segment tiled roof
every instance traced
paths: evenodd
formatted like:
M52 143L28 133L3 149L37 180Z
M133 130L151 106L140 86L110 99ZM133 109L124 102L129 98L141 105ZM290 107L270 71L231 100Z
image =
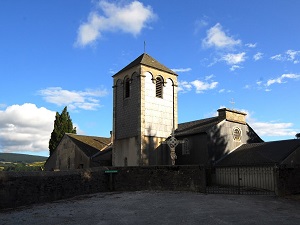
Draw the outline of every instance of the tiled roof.
M176 75L176 73L160 63L152 57L149 55L145 53L144 53L141 55L129 64L114 75L115 76L120 73L125 71L135 66L140 65L145 65L162 71L170 73Z
M178 124L178 128L176 129L175 134L177 136L189 135L193 134L202 133L207 131L214 126L219 123L218 117L211 117L213 118L208 118L194 121Z
M296 139L290 139L292 140L287 140L267 142L247 144L241 145L240 147L233 151L222 159L217 162L215 166L235 166L239 165L243 166L252 165L271 165L280 164L287 157L298 148L300 148L300 140Z
M79 135L68 133L66 135L83 151L86 155L90 157L97 153L106 147L107 147L110 145L111 139L109 138L100 137L92 136Z

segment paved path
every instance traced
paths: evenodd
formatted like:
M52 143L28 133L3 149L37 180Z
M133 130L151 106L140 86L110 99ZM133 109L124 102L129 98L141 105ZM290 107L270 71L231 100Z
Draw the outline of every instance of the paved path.
M146 224L160 224L164 225L173 224L186 224L190 225L197 224L237 224L241 225L245 224L282 225L300 225L300 201L283 199L272 196L221 195L193 193L189 192L160 192L144 191L142 192L129 192L123 193L113 192L82 196L71 199L19 208L15 210L9 210L0 212L0 225L7 225L39 224L48 225L69 225L82 224L87 225L91 224L100 225L135 224L135 225Z

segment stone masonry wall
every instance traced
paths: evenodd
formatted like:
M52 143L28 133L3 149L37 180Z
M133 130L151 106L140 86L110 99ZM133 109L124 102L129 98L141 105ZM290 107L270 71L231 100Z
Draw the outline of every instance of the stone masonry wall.
M279 167L276 172L277 180L277 195L281 196L295 194L299 194L300 192L300 165L297 166L292 168L284 167Z
M8 208L12 208L20 206L53 201L68 198L79 195L108 191L112 189L118 191L160 190L193 191L205 192L205 171L202 167L196 166L150 166L146 167L104 167L85 170L79 170L52 172L0 172L0 209ZM105 173L106 170L117 170L117 173Z

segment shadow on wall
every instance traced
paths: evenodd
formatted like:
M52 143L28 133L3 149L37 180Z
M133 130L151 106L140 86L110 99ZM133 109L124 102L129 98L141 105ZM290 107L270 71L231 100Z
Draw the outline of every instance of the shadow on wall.
M208 162L211 167L216 161L217 161L224 157L224 156L228 154L228 149L227 144L228 146L228 142L226 139L226 135L222 135L221 132L221 126L214 126L211 130L208 135Z
M142 141L142 165L169 165L170 163L170 154L168 146L166 144L162 144L162 141L165 141L164 138L159 138L154 135L155 131L153 131L151 126L147 128L147 134L149 135L145 135Z

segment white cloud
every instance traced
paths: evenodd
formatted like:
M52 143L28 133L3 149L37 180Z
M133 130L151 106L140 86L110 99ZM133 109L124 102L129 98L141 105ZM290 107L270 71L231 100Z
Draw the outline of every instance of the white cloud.
M195 23L195 33L198 33L202 28L207 26L208 24L208 22L206 20L207 18L199 20L198 19Z
M37 91L39 95L43 96L44 100L50 103L57 104L55 105L62 106L68 106L69 109L73 110L79 108L79 109L90 110L94 110L101 106L98 98L101 97L105 96L109 93L104 89L102 90L98 89L94 90L90 89L88 89L84 91L74 91L64 90L60 87L51 87Z
M135 36L139 34L143 28L145 28L150 21L156 18L156 16L153 12L151 6L144 6L140 1L134 1L129 4L125 5L120 3L120 4L114 2L112 3L105 0L99 0L99 7L102 12L102 14L96 11L91 12L88 17L88 21L80 25L75 46L83 47L87 45L92 44L101 37L102 33L108 31L120 31L131 34Z
M295 129L292 128L294 124L290 123L278 122L267 121L269 122L262 121L258 121L254 118L252 117L252 113L251 113L247 110L239 110L247 113L247 115L246 119L248 123L253 129L260 137L270 137L289 136L294 136L296 133Z
M191 90L192 88L192 86L190 82L184 81L178 81L178 92L182 92L184 93Z
M240 53L234 54L229 53L223 56L222 59L224 61L229 65L231 65L240 64L240 63L245 61L245 59L246 53L244 52Z
M299 79L300 77L300 75L296 74L284 74L280 76L280 77L268 80L266 84L266 86L269 86L276 83L281 84L281 83L285 83L287 82L286 79Z
M234 91L231 90L221 89L220 88L219 93L232 93Z
M233 65L230 69L230 71L234 71L234 70L242 68L242 67L237 65Z
M182 92L184 93L188 91L191 91L194 86L196 93L202 93L205 91L217 88L218 82L213 81L211 82L204 82L200 80L195 80L190 82L184 81L182 81L178 82L178 92Z
M220 23L218 23L213 27L212 27L208 30L207 31L207 36L202 41L202 42L203 47L207 47L226 48L230 48L241 44L241 40L236 40L232 37L229 36L224 32Z
M263 56L263 53L259 52L257 52L253 57L254 60L256 61L260 60Z
M176 69L170 69L176 73L184 72L188 72L192 70L191 68L180 68Z
M268 137L277 136L293 136L296 134L296 130L292 129L293 125L292 123L283 123L265 122L261 122L251 121L253 122L249 123L251 126L259 136L270 136Z
M7 107L4 111L0 110L0 151L5 152L20 152L24 151L29 152L37 152L48 151L48 145L52 130L56 112L49 110L43 107L39 108L34 104L26 103L22 105L14 105Z
M218 83L219 82L204 82L199 80L195 80L191 82L190 82L196 89L196 93L203 93L204 91L213 89L217 87Z
M283 62L285 61L289 61L295 64L298 64L300 61L300 51L294 50L288 50L283 54L278 54L270 57L271 60L281 61Z
M245 45L245 46L251 48L255 48L257 44L255 43L248 43L246 44Z
M212 75L205 76L205 80L210 80L214 77L213 73Z
M288 61L292 61L294 64L298 64L299 62L299 60L295 58L298 56L300 56L300 51L291 50L287 50L289 51L286 51L287 59Z
M284 60L283 59L283 58L281 54L276 54L278 55L271 56L270 59L280 61Z

